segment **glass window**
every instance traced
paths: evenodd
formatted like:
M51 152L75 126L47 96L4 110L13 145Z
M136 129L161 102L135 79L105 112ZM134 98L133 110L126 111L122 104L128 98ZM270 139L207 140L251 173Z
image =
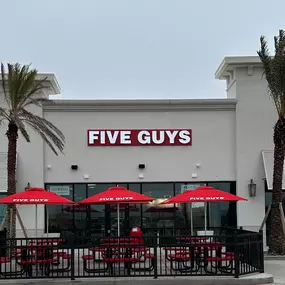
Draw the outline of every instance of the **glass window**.
M175 217L175 208L171 205L158 205L163 201L168 198L173 197L174 193L174 183L146 183L142 185L142 194L155 198L157 198L151 203L146 205L142 205L142 227L144 228L157 229L155 228L173 229L174 225Z
M4 204L0 204L0 224L1 224L6 213L7 206ZM7 193L1 193L0 196L0 198L3 198L7 196Z
M87 223L87 217L88 207L78 207L74 206L76 207L72 207L72 209L74 220L74 224L75 230L85 230L88 228ZM87 197L86 184L74 184L74 195L73 199L76 203L81 201Z
M46 219L47 223L46 228L48 228L48 232L53 233L59 233L64 230L73 230L74 226L73 224L73 220L72 207L64 205L47 205L46 208ZM58 188L64 188L66 192L66 195L61 195L68 199L73 200L73 185L71 184L47 184L46 186L46 190L50 191L54 191Z
M193 228L195 229L204 228L204 219L205 211L204 209L205 203L201 202L197 203L187 203L178 205L178 210L175 214L179 217L175 220L178 220L176 227L177 228L185 228L190 230L191 226L191 213L192 211ZM207 185L204 183L200 183L186 182L184 183L175 183L175 195L181 194L182 193L186 190L193 190L202 185Z
M109 226L108 223L110 219L111 218L107 216L109 214L105 212L105 208L109 209L109 206L103 205L93 204L95 205L90 205L89 227L90 230L93 235L105 235L105 228ZM116 184L98 184L92 183L94 184L88 184L87 187L87 196L90 197L102 192L106 191L107 189L111 187L116 186Z
M137 183L129 183L127 188L132 191L139 193L141 192L141 184Z
M141 219L142 207L140 204L139 204L129 204L128 207L128 212L126 212L127 228L125 229L129 232L132 227L136 226L142 227ZM140 193L141 189L141 187L139 183L130 183L132 184L128 184L128 189L134 192Z
M233 215L236 215L235 207L235 202L215 202L213 203L208 203L208 209L209 213L208 218L208 223L209 227L215 227L230 226L232 225L232 221ZM230 193L231 191L231 184L230 182L222 183L214 182L216 183L208 183L208 186L210 186L223 191ZM232 213L233 210L235 213Z

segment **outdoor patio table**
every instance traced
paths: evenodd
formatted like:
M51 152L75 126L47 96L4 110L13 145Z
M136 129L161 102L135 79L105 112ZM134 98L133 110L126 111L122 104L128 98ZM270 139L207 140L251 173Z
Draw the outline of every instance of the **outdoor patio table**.
M174 246L170 247L166 247L164 248L165 252L165 256L168 261L170 261L170 265L171 269L175 271L186 272L197 272L200 268L200 264L199 262L195 264L196 259L195 256L195 248L193 247L188 246L185 244L183 245ZM190 265L186 264L190 261ZM173 253L168 253L168 251L172 252Z
M107 252L106 251L106 255L108 258L112 258L114 254L114 253L119 255L120 257L123 253L123 256L126 258L130 258L133 252L143 252L146 247L145 246L133 243L120 243L122 244L116 243L106 243L108 244L103 244L99 245L99 248L105 248ZM117 250L123 249L126 251L122 253L120 251Z
M203 259L202 254L207 250L207 256L211 256L208 251L212 252L212 248L215 250L222 247L222 244L219 242L206 242L208 241L203 242L196 239L196 241L188 242L175 247L169 247L165 248L166 253L166 257L171 263L171 268L178 271L183 272L197 272L201 268ZM173 254L168 254L167 252L168 250L176 252ZM174 262L176 262L178 266L174 267ZM186 264L190 260L190 266Z
M16 270L16 269L11 271L7 271L7 267L9 267L11 270L11 263L12 259L8 257L0 257L0 275L4 276L5 277L14 277L24 275L27 271L27 266L19 263L16 255L16 264L20 265L20 270ZM6 265L9 264L10 264L10 266ZM3 268L4 266L4 270L2 270Z
M197 248L199 253L200 253L204 251L206 248L209 252L209 249L211 252L222 248L223 244L220 242L191 242L184 245L186 245L190 248L194 248L192 249L197 250Z
M177 237L176 240L179 241L184 241L188 242L192 241L196 242L195 241L199 242L200 241L204 241L208 239L208 237Z
M32 276L33 269L32 265L39 265L40 269L44 270L45 275L49 275L50 271L50 265L57 262L57 259L54 258L51 253L53 248L55 247L48 247L40 246L42 247L28 246L21 246L20 249L20 254L17 255L17 264L19 264L29 276Z
M28 274L31 275L32 273L32 266L39 264L41 270L45 265L45 274L48 275L52 272L65 272L70 270L70 263L71 255L66 253L65 251L58 251L58 246L53 244L49 244L45 245L44 243L38 245L32 242L32 245L22 246L17 257L21 259L16 262L22 266L25 265L27 269ZM67 266L62 268L58 268L60 264L60 260L67 260ZM55 268L51 268L51 266L58 266Z
M217 270L228 273L232 274L234 270L233 263L234 260L235 262L235 256L234 252L222 252L222 248L218 248L215 256L208 255L208 251L205 251L204 256L204 270L209 273L213 273L213 271L208 269L208 265L211 264L211 269L215 269L214 270L216 274ZM243 257L240 253L238 258L242 258ZM223 262L226 262L226 265L223 265Z
M107 257L102 260L108 264L111 269L113 265L115 263L124 262L125 267L128 271L128 275L130 275L131 264L134 263L140 262L141 257L146 253L145 249L150 250L146 246L135 243L129 242L125 243L108 243L102 244L98 247L105 248L107 251L106 255ZM132 255L134 252L138 253L138 256L132 257ZM124 249L126 251L121 252L120 249ZM151 257L151 254L147 256ZM150 268L146 268L147 271ZM115 257L116 255L120 257ZM128 241L130 241L129 238Z
M213 258L213 252L215 252L216 257L220 258L221 256L223 244L220 242L193 242L191 243L186 243L189 247L190 251L190 253L195 255L195 259L197 264L201 266L203 261L204 266L204 270L207 271L207 269L209 258Z
M120 238L105 238L101 241L104 243L136 243L137 238L133 237L122 237Z
M30 245L35 245L35 244L39 245L43 245L58 244L63 242L65 240L61 239L46 239L42 240L32 240L27 243Z

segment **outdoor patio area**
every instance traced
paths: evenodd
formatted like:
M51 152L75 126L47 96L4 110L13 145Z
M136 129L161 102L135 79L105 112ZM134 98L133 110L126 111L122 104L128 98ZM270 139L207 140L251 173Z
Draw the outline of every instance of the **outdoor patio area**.
M0 279L28 278L67 278L71 279L93 277L122 277L145 276L156 278L164 276L230 276L237 277L248 274L264 272L262 233L251 232L240 229L220 229L213 230L214 234L209 236L198 235L168 236L159 235L128 237L91 237L78 238L72 233L65 233L59 238L17 239L7 239L3 236L0 240L1 266Z

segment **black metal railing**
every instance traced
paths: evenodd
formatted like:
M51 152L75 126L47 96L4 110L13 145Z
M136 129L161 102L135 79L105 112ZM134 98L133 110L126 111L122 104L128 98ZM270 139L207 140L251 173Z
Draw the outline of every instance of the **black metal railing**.
M33 278L69 278L73 280L77 278L98 277L127 277L142 276L156 278L163 276L229 276L238 277L242 275L258 272L264 272L263 248L262 233L246 232L237 230L228 235L226 230L212 236L192 236L188 235L174 236L149 235L141 237L104 237L84 236L78 237L71 233L64 233L61 238L15 239L11 240L0 236L0 252L6 252L5 256L0 257L1 268L0 279Z

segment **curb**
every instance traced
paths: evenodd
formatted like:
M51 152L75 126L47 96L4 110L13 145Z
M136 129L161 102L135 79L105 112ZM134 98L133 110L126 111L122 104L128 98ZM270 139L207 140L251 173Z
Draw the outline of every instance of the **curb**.
M244 284L248 285L259 284L269 284L274 282L274 277L270 274L265 273L261 274L257 274L245 276L239 278L216 276L211 276L203 277L205 276L172 277L160 277L159 279L155 279L147 277L113 278L94 278L76 279L74 282L69 279L51 279L47 280L39 279L21 280L17 279L11 280L1 280L0 284L40 284L44 285L65 283L66 284L73 284L80 283L88 285L92 285L95 283L102 285L112 285L116 284L121 285L184 285L227 285L236 284L234 285Z
M264 255L264 260L285 260L285 256L284 255L280 256L276 255L277 256L271 255Z

